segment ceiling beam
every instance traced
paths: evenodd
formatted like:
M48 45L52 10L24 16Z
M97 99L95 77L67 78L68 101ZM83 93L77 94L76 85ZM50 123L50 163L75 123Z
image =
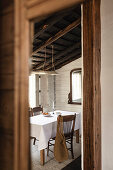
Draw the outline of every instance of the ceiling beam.
M72 33L73 32L68 32L69 37L70 36L73 36L77 38L75 39L79 39L79 38L78 34ZM57 25L55 25L55 28L59 29L60 27ZM79 28L80 27L76 28L79 29ZM69 25L69 24L68 23L68 25Z
M72 58L73 57L81 54L81 49L79 49L77 50L73 52L73 51L67 56L63 57L56 61L55 60L54 66L60 65L62 63ZM50 70L52 67L52 65L48 65L50 66L45 67L45 70Z
M61 30L53 36L51 37L46 41L41 44L32 54L33 55L39 51L40 50L49 45L53 42L57 40L57 39L61 37L67 33L71 30L78 26L79 24L80 26L81 20L80 18L78 19L77 20L73 22L69 25L63 29Z
M43 54L39 53L37 53L33 55L32 58L39 58L37 57L41 58L44 58L45 56L45 54L41 53ZM46 54L46 58L49 58L50 56Z
M59 69L65 65L66 65L75 60L81 57L81 55L76 55L78 56L75 56L67 60L66 61L59 64L55 66L55 70Z
M41 61L32 61L32 63L31 61L32 65L34 65L38 63L39 62Z
M65 13L62 15L57 16L59 15L57 15L49 18L45 23L41 25L37 31L37 32L34 36L34 42L36 38L40 35L46 31L58 21L63 18L66 14Z
M34 36L34 40L35 42L36 38L44 32L46 31L52 26L64 17L65 17L70 14L70 9L65 10L67 11L64 10L59 12L51 17L48 17L50 18L46 20L46 18L44 24L40 24L42 25L37 29L37 32ZM71 10L72 11L75 7L72 7ZM76 17L78 18L81 16L79 15Z
M43 62L44 60L44 58L35 58L37 57L31 59L33 60L31 61L36 62Z
M68 48L63 50L64 51L57 53L59 54L54 55L54 62L56 59L60 59L60 57L64 56L68 53L75 49L76 51L76 48L79 48L81 44L81 42L79 42L75 44ZM34 65L36 66L32 69L36 69L36 67L39 69L42 67L43 63L42 61L40 64ZM51 58L47 59L46 60L46 64L52 63L51 62Z
M56 66L58 66L59 64L59 66L63 63L67 61L67 60L71 60L71 58L75 58L76 60L76 56L81 56L81 51L80 49L76 50L76 52L74 51L73 53L73 51L67 56L63 57L56 61L55 61L54 65L56 70ZM51 63L47 66L45 66L45 70L52 70L52 64ZM41 70L43 68L43 64L40 69L36 69L38 70Z

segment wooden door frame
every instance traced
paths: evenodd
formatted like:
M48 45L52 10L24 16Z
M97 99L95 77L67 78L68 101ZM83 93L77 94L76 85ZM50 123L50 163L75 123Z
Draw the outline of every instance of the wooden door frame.
M15 94L15 105L14 109L15 113L14 124L15 131L14 132L14 168L16 170L29 170L30 166L29 162L30 149L29 140L29 128L28 105L28 82L29 70L30 38L30 24L34 18L40 17L77 4L83 2L83 47L82 52L83 50L83 164L84 170L101 170L101 96L100 81L101 59L101 53L100 55L101 47L100 41L101 39L100 14L100 0L84 0L86 1L80 0L64 0L60 1L56 0L15 0L15 8L14 6L15 14L15 42L14 51L15 55L14 64L15 72L14 76Z

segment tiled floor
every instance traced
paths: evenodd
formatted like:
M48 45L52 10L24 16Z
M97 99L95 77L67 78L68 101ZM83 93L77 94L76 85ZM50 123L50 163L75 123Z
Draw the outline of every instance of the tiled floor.
M45 149L45 165L43 166L40 165L40 152L38 150L38 146L36 142L36 145L34 145L32 144L33 142L31 141L31 155L32 170L51 170L49 169L54 170L60 170L68 164L74 160L71 157L71 153L69 150L69 159L66 161L62 163L58 163L54 158L53 152L52 154L50 151L49 156L47 156L47 152ZM74 150L74 158L78 158L76 157L80 156L81 152L81 146L80 142L78 145L75 140L76 140L74 136L74 141L73 139L74 143L73 142Z

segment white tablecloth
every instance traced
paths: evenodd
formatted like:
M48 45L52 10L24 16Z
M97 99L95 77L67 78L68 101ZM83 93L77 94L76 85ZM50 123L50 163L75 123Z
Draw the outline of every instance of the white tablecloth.
M39 140L38 145L38 149L41 150L47 148L49 139L56 136L57 126L57 116L55 112L60 112L62 116L63 115L72 115L76 113L75 130L80 129L80 114L75 112L71 112L58 110L53 113L55 114L51 114L51 117L46 117L43 115L39 115L31 117L30 118L31 135L31 136L35 137Z

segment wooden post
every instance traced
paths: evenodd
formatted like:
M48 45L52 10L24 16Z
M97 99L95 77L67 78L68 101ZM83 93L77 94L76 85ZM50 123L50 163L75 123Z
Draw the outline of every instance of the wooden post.
M79 129L78 129L75 131L76 135L76 143L79 143Z
M101 97L100 78L101 58L101 42L100 44L101 38L100 15L100 0L86 0L83 5L83 142L84 166L84 170L101 170Z
M40 164L43 165L44 165L45 161L45 150L44 149L40 151Z

